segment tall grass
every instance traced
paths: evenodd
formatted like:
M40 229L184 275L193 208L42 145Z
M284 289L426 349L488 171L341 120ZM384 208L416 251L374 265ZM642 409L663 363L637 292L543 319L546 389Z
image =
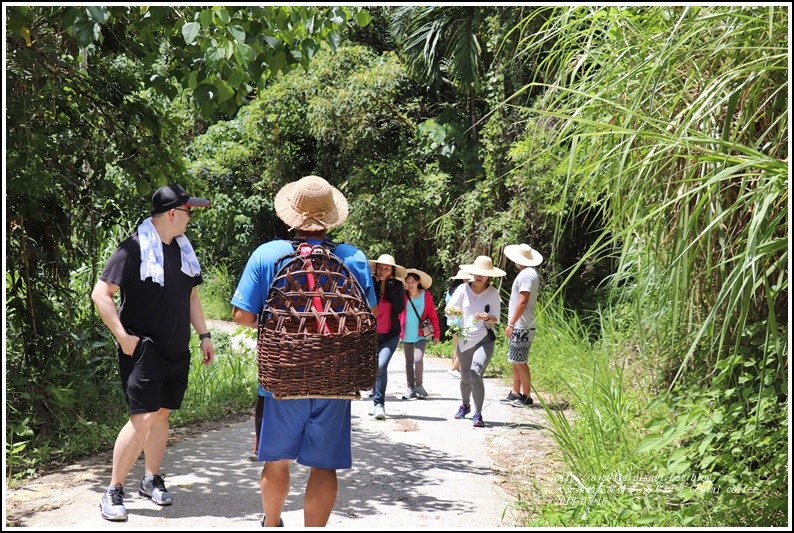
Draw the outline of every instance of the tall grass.
M643 519L682 525L781 525L784 521L787 469L788 355L788 9L782 6L630 7L609 6L536 9L515 31L519 32L542 20L541 31L527 32L516 58L539 58L538 81L525 88L542 92L540 99L520 109L527 120L527 135L519 154L548 154L557 159L562 179L554 192L568 210L598 210L602 222L601 237L580 264L598 257L615 257L617 269L610 281L613 296L605 316L616 317L630 310L616 337L628 340L632 350L620 349L621 343L603 343L611 328L601 327L602 344L592 353L592 361L566 380L581 410L572 428L559 421L555 434L564 447L569 440L601 455L607 447L618 459L633 448L643 465L673 488L670 493L654 490L624 510L616 506L576 516L586 524L640 524ZM645 408L640 420L653 410L662 416L641 430L642 443L622 438L631 432L614 428L622 418L627 429L632 403L626 401L623 359L629 354L653 369L660 395ZM572 474L607 468L616 463L581 451L569 450ZM669 484L677 476L700 480L697 484Z

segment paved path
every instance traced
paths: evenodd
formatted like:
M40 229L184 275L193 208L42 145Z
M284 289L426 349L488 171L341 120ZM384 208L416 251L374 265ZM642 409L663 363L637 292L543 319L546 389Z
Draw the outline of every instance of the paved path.
M385 421L375 421L369 414L371 399L352 402L353 469L339 472L339 494L327 527L342 530L490 529L517 525L513 499L501 489L501 478L495 474L492 454L498 454L501 446L509 446L510 433L517 430L522 434L541 432L542 410L522 409L498 403L509 391L500 378L486 378L485 428L474 428L470 418L455 420L454 415L460 403L459 380L447 374L449 360L429 358L425 366L425 387L429 394L428 400L404 401L400 399L405 387L403 352L399 350L390 362ZM102 519L97 505L109 478L109 465L80 464L69 467L80 479L60 486L46 476L12 492L13 497L40 498L46 493L50 510L43 510L22 519L21 526L48 529L100 530L121 529L256 528L262 512L259 485L261 463L248 460L254 428L251 420L167 447L163 470L175 504L161 508L136 494L143 471L142 460L137 461L125 485L129 521L112 523ZM302 528L302 496L308 469L294 463L291 491L282 516L287 528Z

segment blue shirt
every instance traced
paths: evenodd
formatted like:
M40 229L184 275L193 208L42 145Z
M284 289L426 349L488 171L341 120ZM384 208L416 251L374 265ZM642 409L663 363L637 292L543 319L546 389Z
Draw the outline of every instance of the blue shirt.
M408 297L409 301L406 305L405 323L404 327L403 342L414 343L421 339L426 339L418 334L419 322L419 318L424 314L425 300L425 291L420 289L420 294L415 298ZM413 302L414 306L412 307L410 302ZM413 311L415 306L416 312Z

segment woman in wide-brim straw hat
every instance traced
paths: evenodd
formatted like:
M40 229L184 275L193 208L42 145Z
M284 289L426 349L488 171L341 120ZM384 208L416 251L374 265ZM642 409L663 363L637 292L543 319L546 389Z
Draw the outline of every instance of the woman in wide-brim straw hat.
M465 271L461 269L459 269L457 273L453 276L449 278L449 280L454 281L458 280L462 282L467 281L471 281L472 279L472 275Z
M423 385L423 376L424 358L427 342L431 339L436 345L440 340L440 325L433 298L428 288L432 285L432 277L419 269L409 268L404 281L406 290L404 311L400 314L401 330L401 338L405 355L406 391L402 396L403 400L424 399L429 395ZM433 327L432 335L422 332L422 321L429 319Z
M458 340L457 331L461 330L462 327L459 316L447 316L447 327L452 333L451 335L453 343L453 355L450 369L446 372L452 376L457 378L461 377L459 361L459 351L457 346ZM472 280L472 275L460 269L459 269L455 275L449 278L452 283L449 287L445 295L445 307L449 302L450 298L459 285Z
M385 393L388 382L388 365L399 344L401 328L399 318L404 309L405 301L405 289L402 281L407 273L405 268L397 264L393 256L389 254L382 254L375 261L370 260L369 265L373 275L376 295L378 299L376 315L379 355L377 379L373 391L373 407L369 414L374 416L376 420L385 420Z
M451 297L445 309L446 316L460 316L463 330L458 341L461 382L460 387L462 403L454 418L463 419L471 410L471 399L474 403L474 410L472 420L474 427L485 427L482 415L485 393L483 378L487 367L493 355L495 344L495 334L491 327L499 322L501 304L498 290L490 284L490 278L504 276L506 272L493 266L491 258L487 256L478 256L473 263L459 266L463 271L472 275L473 280L458 287Z
M407 269L397 264L393 256L389 254L382 254L375 260L369 260L368 262L373 275L373 276L377 277L377 271L378 265L387 265L393 267L393 269L390 275L402 280L407 273Z

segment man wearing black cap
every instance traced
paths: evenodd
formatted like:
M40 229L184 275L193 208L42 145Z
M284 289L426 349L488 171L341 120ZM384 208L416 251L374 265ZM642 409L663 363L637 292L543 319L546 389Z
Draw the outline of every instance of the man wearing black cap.
M209 206L210 200L190 196L180 185L168 185L157 190L152 197L152 216L143 221L136 232L120 244L107 263L91 295L100 316L115 337L123 392L128 405L129 419L118 435L114 448L111 482L100 502L101 515L107 520L124 521L128 517L123 501L126 477L143 450L146 471L138 492L159 505L171 505L172 498L164 483L160 470L168 438L170 410L180 408L187 387L190 359L189 345L191 324L199 335L204 365L209 365L215 356L196 287L203 281L193 248L184 234L193 209ZM120 289L120 303L117 311L114 296Z

